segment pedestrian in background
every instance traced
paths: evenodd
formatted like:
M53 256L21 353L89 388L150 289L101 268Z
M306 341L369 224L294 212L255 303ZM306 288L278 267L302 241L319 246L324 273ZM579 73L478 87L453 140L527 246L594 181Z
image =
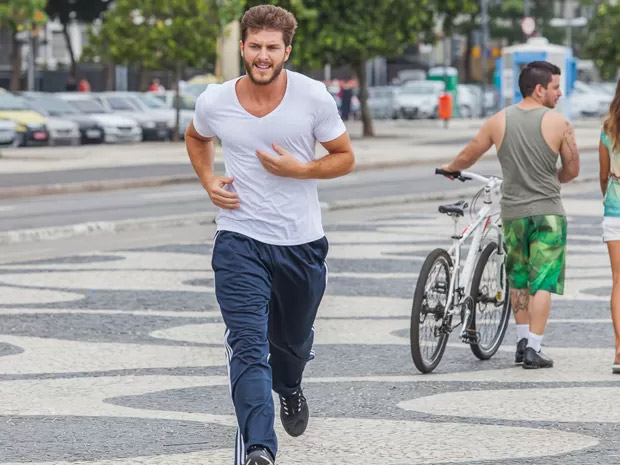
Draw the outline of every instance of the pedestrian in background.
M442 169L452 172L469 168L490 148L495 145L503 176L501 191L501 215L507 252L506 269L511 289L511 301L517 328L517 346L514 362L527 369L548 368L553 367L553 360L541 352L542 339L551 307L551 293L563 295L565 274L567 223L559 186L573 179L579 174L580 162L573 127L563 115L553 110L562 94L560 87L560 68L546 61L534 61L524 66L519 77L519 87L523 97L522 102L499 111L485 122L478 134L450 164L442 165ZM558 153L563 167L557 170Z
M613 373L620 373L620 80L616 87L615 95L610 105L609 113L604 123L599 144L600 184L601 190L604 197L604 216L602 224L603 232L603 239L607 244L611 264L613 284L610 303L613 324L615 335L615 356L612 368Z

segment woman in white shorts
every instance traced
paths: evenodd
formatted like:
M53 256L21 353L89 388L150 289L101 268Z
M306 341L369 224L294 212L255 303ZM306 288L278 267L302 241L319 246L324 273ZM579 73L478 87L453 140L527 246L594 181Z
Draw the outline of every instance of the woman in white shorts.
M615 357L612 372L620 374L620 80L616 89L615 96L610 106L609 114L604 124L599 145L600 177L600 184L604 199L603 240L607 243L611 264L613 280L613 286L611 298L611 311L615 334Z

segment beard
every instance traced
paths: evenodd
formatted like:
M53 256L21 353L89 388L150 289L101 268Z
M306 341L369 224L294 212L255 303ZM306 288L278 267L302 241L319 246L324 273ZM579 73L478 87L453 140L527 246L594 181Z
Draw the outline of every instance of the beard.
M273 66L273 74L269 79L265 80L261 80L256 78L253 74L253 63L248 62L244 58L244 65L248 76L252 82L256 85L265 86L270 84L276 80L281 73L283 69L284 65L284 60L278 64Z

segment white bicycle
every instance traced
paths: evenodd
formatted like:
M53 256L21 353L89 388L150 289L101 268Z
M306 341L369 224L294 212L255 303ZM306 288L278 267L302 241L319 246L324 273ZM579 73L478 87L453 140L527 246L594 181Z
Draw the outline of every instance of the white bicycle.
M438 169L434 173L464 181L477 180L485 185L474 197L471 209L473 220L461 233L458 228L459 218L463 217L469 205L463 200L439 207L439 212L449 216L454 220L453 246L448 250L438 248L432 251L425 260L421 269L414 292L410 328L411 352L414 364L421 373L431 373L440 362L445 350L450 334L461 325L460 337L463 342L469 344L474 355L482 360L490 359L499 349L507 328L510 312L509 287L506 274L503 234L496 206L502 179L494 176L486 177L469 171L449 172ZM461 249L469 240L469 248L464 264L461 263ZM482 196L483 206L474 213L478 201Z

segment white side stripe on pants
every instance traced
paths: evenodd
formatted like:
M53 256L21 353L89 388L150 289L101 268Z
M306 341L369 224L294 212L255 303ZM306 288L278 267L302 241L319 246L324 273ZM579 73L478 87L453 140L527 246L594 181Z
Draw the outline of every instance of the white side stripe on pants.
M238 427L236 438L235 449L235 460L234 465L244 465L245 455L245 450L243 437L240 428ZM224 339L224 344L226 352L226 356L227 368L229 380L229 390L232 400L232 383L230 369L230 365L232 360L233 352L231 347L228 342L228 338L230 334L230 330L226 328Z

